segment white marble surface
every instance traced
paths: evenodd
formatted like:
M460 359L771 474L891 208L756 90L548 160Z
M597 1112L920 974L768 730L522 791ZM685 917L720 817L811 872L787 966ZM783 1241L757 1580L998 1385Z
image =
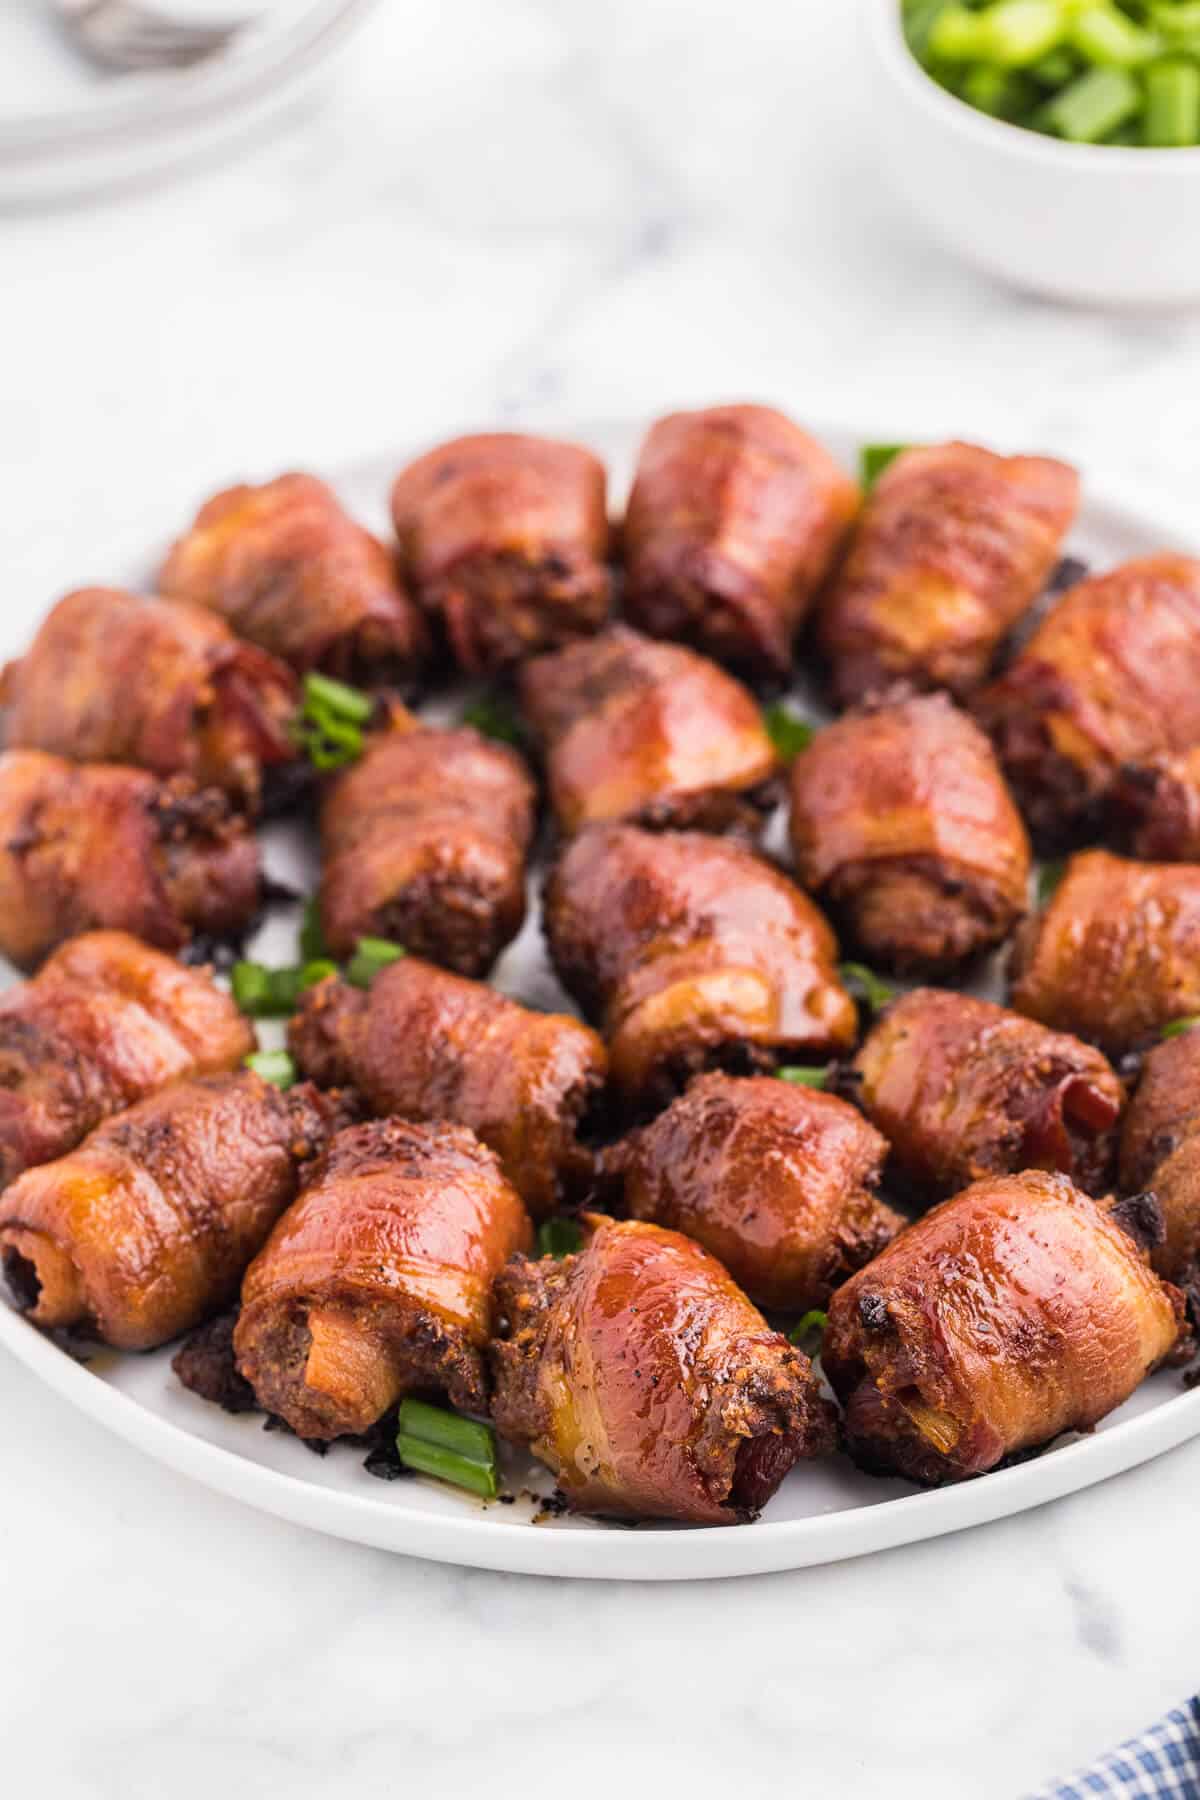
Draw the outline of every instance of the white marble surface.
M202 493L237 473L334 463L471 422L547 424L718 397L766 397L813 416L841 415L873 436L957 431L1024 439L1192 497L1200 467L1200 319L1116 319L1054 310L987 285L914 237L879 189L846 0L386 0L318 105L230 165L89 211L0 220L0 549L10 590L42 596L105 572L117 549L168 533ZM209 1496L112 1441L1 1362L0 1743L5 1789L67 1800L190 1800L222 1790L293 1796L621 1791L871 1793L1004 1800L1103 1748L1200 1685L1195 1633L1200 1573L1193 1550L1200 1444L1077 1498L980 1532L824 1571L680 1589L565 1585L424 1566L313 1537Z

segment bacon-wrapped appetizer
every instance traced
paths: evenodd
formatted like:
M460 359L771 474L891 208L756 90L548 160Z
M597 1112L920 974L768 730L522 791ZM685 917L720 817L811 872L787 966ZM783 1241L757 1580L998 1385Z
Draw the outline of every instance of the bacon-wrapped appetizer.
M396 941L413 953L472 977L485 974L522 925L525 914L525 861L535 822L535 788L523 762L513 750L466 727L451 731L425 727L396 711L391 729L370 741L363 757L328 789L320 812L323 862L320 903L324 936L334 957L349 956L360 937L373 936Z
M598 630L608 616L612 582L607 563L609 536L604 465L581 446L516 434L497 433L464 437L434 448L404 470L394 484L391 506L406 570L423 606L442 626L455 662L468 674L501 668Z
M229 995L218 988L206 970L189 968L119 932L92 932L67 942L46 962L37 978L0 995L0 1188L8 1185L23 1169L63 1156L105 1119L179 1079L235 1069L255 1047L255 1035Z
M1195 1293L1200 1275L1200 1031L1190 1029L1161 1041L1144 1059L1138 1084L1127 1112L1121 1134L1119 1168L1121 1190L1128 1195L1149 1189L1162 1210L1164 1228L1163 1241L1152 1249L1152 1264L1161 1276Z
M487 1406L487 1380L483 1354L492 1325L491 1283L509 1257L531 1243L530 1221L495 1157L466 1129L445 1124L415 1124L393 1119L353 1127L338 1133L297 1202L285 1214L246 1274L234 1341L238 1364L264 1409L280 1416L302 1437L321 1440L365 1432L406 1393L441 1391L461 1410L479 1412Z
M158 577L158 590L164 595L203 604L220 613L237 633L304 673L313 669L370 686L408 686L428 657L429 641L425 620L402 583L392 552L346 514L329 486L308 474L290 473L259 486L238 485L215 495L202 507L189 531L174 545Z
M849 554L821 609L819 643L829 663L836 704L846 706L879 694L900 681L919 689L946 688L962 699L985 679L1000 642L1046 586L1078 507L1079 481L1074 469L1042 457L1002 457L978 446L956 443L907 449L892 462L874 487Z
M825 1306L834 1287L881 1250L905 1222L879 1199L877 1189L888 1143L853 1108L837 1097L769 1077L738 1078L715 1072L699 1077L662 1115L606 1154L606 1175L620 1179L624 1210L632 1217L685 1233L716 1256L753 1301L768 1309L799 1314Z
M202 785L220 788L236 802L256 811L265 769L295 760L290 728L298 708L298 685L291 669L261 649L237 639L217 614L189 603L154 600L116 589L92 588L66 595L48 615L27 654L0 674L0 704L5 708L4 741L9 748L39 749L81 762L109 762L136 765L164 777L185 773Z
M860 1049L850 1072L853 1091L865 1114L891 1142L893 1164L922 1199L944 1198L980 1178L1033 1168L1063 1173L1088 1192L1103 1192L1110 1177L1124 1092L1120 1080L1099 1050L995 1004L962 994L926 988L905 994L888 1006Z
M1200 560L1165 554L1131 562L1109 574L1081 582L1056 605L1006 672L976 698L975 711L996 742L1002 762L1036 838L1045 845L1075 841L1100 819L1124 766L1143 763L1160 753L1187 750L1200 742Z
M1179 754L1163 753L1124 768L1116 779L1111 795L1111 811L1117 833L1132 855L1148 860L1200 863L1200 746Z
M821 1364L843 1405L847 1447L864 1466L935 1485L985 1473L1007 1456L1047 1444L1066 1430L1088 1430L1119 1405L1176 1346L1183 1326L1182 1294L1158 1280L1134 1236L1111 1214L1061 1176L1033 1172L979 1181L914 1224L832 1296Z
M784 680L791 669L795 636L814 596L828 572L858 511L860 492L823 447L784 415L758 405L728 405L664 417L653 426L643 444L622 533L627 570L626 610L632 622L656 636L683 640L754 678Z
M303 1087L286 1094L245 1070L177 1083L99 1125L80 1145L59 1160L26 1171L0 1195L0 1266L31 1321L47 1328L80 1327L116 1348L139 1351L158 1347L234 1301L244 1270L297 1192L302 1166L323 1149L335 1115L335 1102Z
M578 1134L603 1089L608 1061L601 1038L574 1018L531 1011L490 988L408 957L383 970L367 993L333 977L307 992L289 1030L289 1047L300 1069L323 1086L353 1086L375 1113L419 1120L445 1119L468 1127L498 1155L505 1173L535 1218L546 1217L579 1191L591 1176L593 1156Z
M0 953L24 970L32 968L65 939L98 926L126 930L157 947L178 950L197 932L221 937L246 928L261 900L261 871L257 841L220 791L199 788L184 775L163 783L146 771L109 764L74 764L39 751L10 751L0 757Z
M602 635L530 661L520 672L520 702L544 749L550 800L560 831L568 837L589 823L627 820L651 827L673 826L718 831L733 828L755 837L774 799L778 762L759 707L745 688L713 663L680 646L656 641L617 625Z
M805 1357L769 1326L719 1263L694 1241L649 1224L595 1219L583 1250L563 1261L515 1259L495 1285L501 1336L490 1346L495 1392L493 1416L500 1433L524 1445L551 1468L568 1503L577 1510L608 1515L667 1518L702 1524L733 1524L754 1517L797 1461L832 1448L832 1419Z
M1010 998L1013 1008L1058 1030L1072 1032L1115 1055L1140 1045L1173 1020L1200 1012L1200 865L1138 863L1096 850L1071 857L1062 880L1047 906L1023 925L1014 940Z
M715 1066L743 1073L772 1069L783 1057L823 1057L850 1048L857 1034L856 1008L837 975L835 938L823 917L788 879L753 852L728 840L683 832L656 835L630 826L594 826L571 842L552 872L546 888L545 925L552 957L563 983L608 1041L612 1076L627 1106L650 1109L668 1102L693 1074Z
M953 967L1003 940L1026 909L1031 860L1029 841L985 735L940 693L873 706L849 715L820 732L794 762L791 775L791 842L801 882L829 906L840 926L871 960L899 972Z

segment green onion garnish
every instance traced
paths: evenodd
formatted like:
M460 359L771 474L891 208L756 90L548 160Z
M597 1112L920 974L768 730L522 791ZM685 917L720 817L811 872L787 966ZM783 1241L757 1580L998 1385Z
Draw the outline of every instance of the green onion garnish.
M240 1010L248 1017L261 1018L287 1017L294 1011L303 991L338 970L332 961L320 959L300 966L272 970L259 963L241 961L234 965L231 976L233 997Z
M1099 143L1138 114L1141 106L1141 89L1129 71L1115 68L1094 67L1064 88L1044 108L1042 117L1051 130L1068 141L1084 144Z
M365 937L358 940L354 954L345 970L345 978L351 985L368 990L382 970L405 956L406 952L403 947L387 940L371 937Z
M1045 904L1053 897L1063 878L1066 866L1065 861L1055 860L1044 864L1039 868L1037 878L1037 896L1040 904Z
M519 745L523 740L523 730L520 718L510 702L501 694L486 694L464 711L462 722L489 738L512 745Z
M812 1309L805 1314L789 1334L789 1340L793 1345L800 1346L809 1338L823 1333L828 1323L828 1314L820 1309Z
M312 671L304 679L302 709L294 728L294 738L318 770L328 771L347 766L361 755L364 743L364 729L376 707L373 698L360 690Z
M299 936L299 947L302 960L306 963L322 960L328 957L328 948L324 938L319 901L315 896L306 901Z
M568 1217L560 1216L545 1221L538 1230L538 1251L541 1256L562 1259L579 1251L583 1242L583 1232L577 1221Z
M827 1087L832 1065L820 1069L795 1066L779 1068L776 1072L777 1077L793 1084L821 1090Z
M1146 104L1143 127L1145 145L1161 148L1189 147L1200 143L1200 66L1176 59L1165 59L1146 70Z
M1200 1015L1193 1015L1180 1018L1172 1021L1162 1028L1161 1037L1165 1039L1183 1035L1200 1024Z
M896 996L897 990L868 967L859 963L847 962L841 965L839 971L842 981L862 998L871 1011L877 1013L883 1010Z
M298 1078L298 1072L294 1061L285 1050L255 1052L244 1059L244 1066L265 1081L285 1091L295 1085Z
M490 1427L408 1397L399 1406L396 1445L401 1461L411 1468L463 1488L487 1499L494 1499L498 1492L496 1437Z
M782 760L789 761L809 746L815 735L815 727L808 722L799 718L782 703L776 703L764 709L763 715L764 727L773 746Z
M895 459L911 446L902 444L871 444L863 447L860 454L860 472L861 484L865 491L870 492L880 477Z

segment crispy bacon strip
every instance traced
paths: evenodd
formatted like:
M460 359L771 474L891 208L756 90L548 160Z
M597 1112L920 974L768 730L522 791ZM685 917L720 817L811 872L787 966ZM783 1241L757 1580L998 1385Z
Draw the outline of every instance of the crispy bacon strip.
M1200 1277L1200 1032L1190 1029L1155 1046L1144 1059L1137 1088L1127 1112L1120 1139L1120 1188L1127 1196L1150 1190L1161 1208L1164 1224L1163 1241L1152 1249L1152 1265L1163 1278L1195 1291Z

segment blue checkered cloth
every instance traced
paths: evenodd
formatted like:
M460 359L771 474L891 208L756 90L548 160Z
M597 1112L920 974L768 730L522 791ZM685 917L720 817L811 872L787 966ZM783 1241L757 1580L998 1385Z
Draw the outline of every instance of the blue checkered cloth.
M1200 1800L1200 1695L1171 1713L1140 1737L1125 1743L1091 1767L1028 1795L1025 1800L1085 1800L1097 1796L1123 1800Z

